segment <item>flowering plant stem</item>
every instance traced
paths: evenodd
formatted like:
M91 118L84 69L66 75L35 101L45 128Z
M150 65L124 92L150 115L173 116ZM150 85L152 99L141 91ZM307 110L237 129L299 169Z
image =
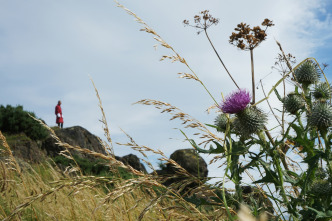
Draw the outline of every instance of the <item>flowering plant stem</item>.
M231 166L231 154L230 154L232 150L232 142L231 135L232 134L228 133L229 143L229 152L227 152L227 147L225 147L225 148L227 155L227 165L226 169L224 173L223 180L223 189L222 187L223 195L223 201L225 205L226 211L229 218L229 219L233 221L234 220L233 217L230 212L228 208L226 197L225 186L225 179L229 169ZM229 125L227 125L227 129L229 132Z
M229 76L232 80L238 89L240 89L240 88L237 84L235 80L234 80L232 76L226 67L224 63L220 57L213 44L209 37L206 29L204 29L204 31L208 40L217 56L219 60L228 74Z
M321 134L323 138L325 146L325 153L326 161L328 168L330 174L332 174L332 168L330 156L331 154L331 149L330 142L332 142L328 139L327 134L326 132L321 133Z
M253 49L254 48L250 49L251 63L252 80L252 100L251 104L255 104L255 84L254 69L254 64L253 53Z

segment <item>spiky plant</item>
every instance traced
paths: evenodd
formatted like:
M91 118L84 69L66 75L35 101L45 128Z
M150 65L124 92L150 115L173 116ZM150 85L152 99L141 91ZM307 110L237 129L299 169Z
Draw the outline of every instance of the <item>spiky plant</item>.
M298 94L290 93L283 100L284 106L287 112L289 112L291 114L296 114L297 111L304 108L305 106L305 102L302 96Z
M331 98L332 93L332 89L330 85L326 82L323 82L319 84L314 88L313 95L315 99L320 101L324 102L329 99Z
M315 195L322 196L328 196L332 194L332 186L330 181L328 180L316 180L312 183L311 188L311 193Z
M301 84L302 84L303 88L306 90L310 84L314 84L315 83L319 80L320 76L320 73L318 68L316 64L310 60L307 60L299 67L295 70L295 76L297 81Z
M226 115L227 114L221 114L217 116L214 123L215 123L215 126L217 126L217 131L221 132L225 132L226 131L227 123L228 123L228 119Z
M218 107L225 113L233 114L238 113L244 110L250 102L251 98L250 93L243 89L240 89L230 94L226 99L226 100Z
M322 131L326 131L328 128L332 126L332 107L330 104L326 103L316 103L312 110L311 114L309 114L308 118L308 122L311 127L315 127Z
M242 111L236 114L237 118L234 121L234 127L236 132L240 135L244 137L247 137L253 134L258 132L264 128L264 124L265 124L267 120L267 116L260 110L255 107L249 106L251 107L246 108Z
M327 172L324 168L320 167L319 166L315 172L315 176L319 178L319 179L323 179L327 178Z

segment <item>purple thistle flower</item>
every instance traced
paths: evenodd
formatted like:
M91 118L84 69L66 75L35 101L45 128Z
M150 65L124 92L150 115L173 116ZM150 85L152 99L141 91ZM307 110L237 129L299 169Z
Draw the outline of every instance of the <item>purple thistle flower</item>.
M238 113L245 109L250 102L251 98L249 92L243 89L239 89L241 90L236 91L229 95L226 99L219 107L224 113L235 114L233 113Z

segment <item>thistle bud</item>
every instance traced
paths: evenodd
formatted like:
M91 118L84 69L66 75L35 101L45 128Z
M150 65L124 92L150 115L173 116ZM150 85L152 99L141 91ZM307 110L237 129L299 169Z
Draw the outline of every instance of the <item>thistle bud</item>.
M217 131L220 132L225 132L226 130L227 125L228 121L227 116L226 118L226 114L221 114L217 116L214 123L215 123L215 126L217 126Z
M332 90L332 89L328 83L324 82L323 82L319 84L314 88L313 95L315 99L325 102L327 100L331 98Z
M319 178L320 179L325 179L327 177L327 173L325 169L320 167L315 171L315 177Z
M330 182L327 180L317 180L313 182L311 186L311 193L318 196L326 196L331 195L332 191L332 187Z
M305 62L302 65L295 70L295 74L296 80L304 86L306 87L310 85L311 84L315 83L319 80L320 74L320 73L318 70L317 65L313 62L309 60Z
M265 124L267 120L267 116L260 110L255 107L249 107L246 108L242 111L236 114L237 118L234 121L234 127L236 132L240 135L247 137L254 133L258 132L264 128L264 124Z
M332 126L332 108L330 104L326 103L317 103L313 108L311 113L308 117L308 122L310 126L315 127L316 127L321 130L325 130L330 127Z
M305 102L302 96L298 94L288 94L283 100L284 106L287 112L294 114L299 110L305 107Z

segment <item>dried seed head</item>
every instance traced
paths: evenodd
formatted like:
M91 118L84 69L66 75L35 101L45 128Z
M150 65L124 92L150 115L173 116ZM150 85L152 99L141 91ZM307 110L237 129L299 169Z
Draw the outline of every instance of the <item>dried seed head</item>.
M310 126L315 127L316 127L321 130L325 130L330 127L332 126L332 107L330 104L326 103L317 103L313 108L311 113L308 117L308 122Z
M247 107L242 111L236 114L237 118L234 121L234 128L236 132L240 135L244 137L247 137L254 133L258 132L264 128L264 124L265 124L267 120L267 116L260 110L255 107Z
M188 20L184 20L183 23L186 26L190 26L195 28L198 29L197 35L198 34L207 29L211 26L213 25L217 25L219 23L219 19L215 18L210 14L209 15L209 10L204 10L199 13L199 15L195 15L194 18L194 23L196 23L192 25Z
M266 26L269 27L274 26L274 25L271 20L270 20L266 18L262 23L262 26Z
M296 94L290 93L292 94L288 94L287 97L284 98L283 101L286 111L292 114L294 114L299 110L304 108L305 106L305 102L302 96L298 94Z
M331 86L327 83L325 82L321 82L323 83L318 84L315 88L313 92L313 94L314 98L320 101L326 102L325 101L329 99L330 99L332 94L332 90Z
M316 64L310 60L309 60L305 62L295 70L295 76L297 81L307 87L308 86L315 83L319 80L320 76L320 73Z
M237 31L231 34L229 42L242 50L251 50L258 46L261 42L265 40L267 35L266 33L266 29L274 25L269 19L265 19L262 24L262 26L266 26L265 30L258 26L256 26L252 28L248 25L246 23L242 23L238 24L236 28L233 30Z

